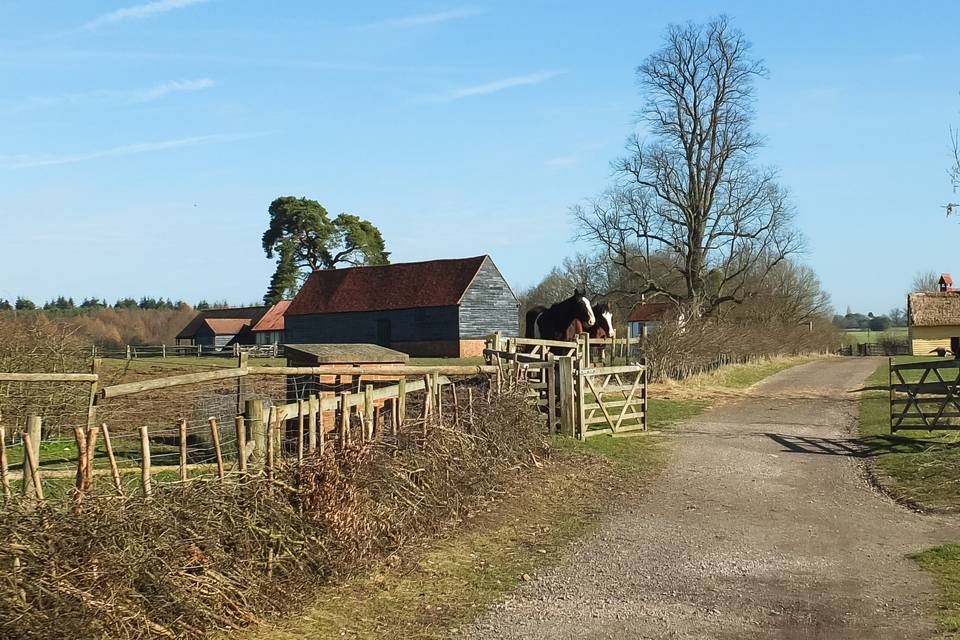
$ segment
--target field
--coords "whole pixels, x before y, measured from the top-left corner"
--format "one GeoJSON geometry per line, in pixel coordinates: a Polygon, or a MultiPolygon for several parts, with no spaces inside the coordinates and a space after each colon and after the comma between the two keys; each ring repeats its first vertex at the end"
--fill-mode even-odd
{"type": "MultiPolygon", "coordinates": [[[[860,442],[864,448],[864,457],[869,458],[878,482],[895,496],[919,508],[951,512],[960,511],[960,431],[900,431],[892,435],[889,428],[888,365],[884,361],[867,380],[860,404],[860,442]]],[[[947,632],[960,632],[960,545],[949,544],[930,549],[912,558],[933,576],[940,590],[941,604],[938,619],[947,632]]],[[[923,357],[900,357],[895,359],[897,363],[930,360],[923,357]]],[[[915,381],[920,372],[904,372],[914,374],[908,381],[915,381]]]]}
{"type": "Polygon", "coordinates": [[[850,344],[854,345],[864,343],[876,343],[885,338],[904,340],[908,338],[908,327],[893,327],[883,332],[864,330],[848,330],[844,332],[844,344],[850,344]]]}

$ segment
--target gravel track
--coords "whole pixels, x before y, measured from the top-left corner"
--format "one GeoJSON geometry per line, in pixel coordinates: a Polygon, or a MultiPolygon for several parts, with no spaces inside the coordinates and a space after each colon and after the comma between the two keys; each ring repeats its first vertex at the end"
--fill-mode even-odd
{"type": "Polygon", "coordinates": [[[744,638],[911,639],[935,636],[933,583],[905,555],[960,537],[960,526],[950,517],[912,513],[871,489],[863,478],[861,452],[849,437],[856,424],[857,398],[848,391],[857,388],[877,365],[875,358],[817,361],[781,372],[755,386],[750,396],[721,406],[678,428],[671,463],[649,492],[630,500],[609,517],[597,532],[575,544],[558,566],[521,587],[509,599],[491,608],[462,636],[470,638],[599,638],[740,639],[744,638]]]}

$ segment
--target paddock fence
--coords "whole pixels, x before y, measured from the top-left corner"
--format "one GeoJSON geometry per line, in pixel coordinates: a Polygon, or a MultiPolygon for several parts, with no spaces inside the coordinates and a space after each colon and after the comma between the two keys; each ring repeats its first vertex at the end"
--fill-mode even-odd
{"type": "Polygon", "coordinates": [[[150,358],[187,357],[198,357],[232,358],[244,353],[253,358],[276,358],[285,356],[283,345],[275,344],[253,345],[245,345],[235,344],[223,347],[217,347],[210,345],[135,345],[130,344],[120,347],[100,346],[94,345],[90,351],[94,358],[124,359],[128,360],[150,358]]]}

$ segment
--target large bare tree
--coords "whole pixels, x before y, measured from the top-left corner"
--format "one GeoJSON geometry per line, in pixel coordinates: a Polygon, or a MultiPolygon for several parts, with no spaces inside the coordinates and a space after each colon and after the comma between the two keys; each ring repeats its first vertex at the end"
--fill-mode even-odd
{"type": "Polygon", "coordinates": [[[802,248],[802,239],[792,225],[793,209],[773,170],[755,165],[755,155],[763,140],[752,131],[755,80],[766,75],[763,63],[751,56],[750,46],[743,34],[722,17],[705,24],[670,26],[664,46],[640,65],[636,71],[644,102],[637,119],[647,128],[647,139],[635,135],[628,140],[628,155],[614,164],[618,181],[602,195],[573,209],[581,237],[601,247],[618,267],[633,277],[627,279],[636,289],[630,293],[663,296],[700,314],[710,315],[727,303],[739,303],[751,296],[757,273],[766,273],[802,248]]]}

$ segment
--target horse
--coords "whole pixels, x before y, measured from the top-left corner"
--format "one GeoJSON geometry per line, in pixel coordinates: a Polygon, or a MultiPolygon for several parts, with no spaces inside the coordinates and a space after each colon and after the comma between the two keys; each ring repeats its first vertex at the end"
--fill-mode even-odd
{"type": "Polygon", "coordinates": [[[541,306],[534,307],[526,313],[526,326],[525,337],[530,338],[566,341],[574,341],[578,333],[582,332],[596,323],[596,318],[592,305],[585,295],[579,289],[575,289],[574,293],[571,297],[548,308],[541,306]]]}
{"type": "MultiPolygon", "coordinates": [[[[600,302],[593,306],[596,318],[596,322],[585,329],[591,339],[597,339],[616,338],[616,333],[613,321],[613,315],[611,306],[605,302],[600,302]]],[[[600,349],[600,362],[605,362],[605,345],[600,349]]]]}

